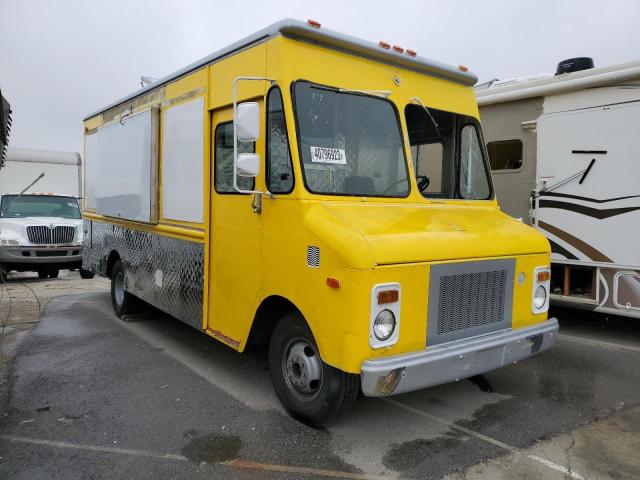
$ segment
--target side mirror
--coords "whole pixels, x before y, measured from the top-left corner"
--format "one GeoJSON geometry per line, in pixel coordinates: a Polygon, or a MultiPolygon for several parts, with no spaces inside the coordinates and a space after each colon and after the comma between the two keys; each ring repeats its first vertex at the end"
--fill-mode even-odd
{"type": "Polygon", "coordinates": [[[245,177],[255,177],[258,175],[260,168],[260,155],[253,153],[240,153],[237,158],[236,167],[236,172],[238,176],[245,177]]]}
{"type": "Polygon", "coordinates": [[[245,102],[237,105],[235,122],[236,124],[237,140],[241,142],[253,142],[257,140],[259,136],[260,118],[259,105],[255,102],[245,102]]]}

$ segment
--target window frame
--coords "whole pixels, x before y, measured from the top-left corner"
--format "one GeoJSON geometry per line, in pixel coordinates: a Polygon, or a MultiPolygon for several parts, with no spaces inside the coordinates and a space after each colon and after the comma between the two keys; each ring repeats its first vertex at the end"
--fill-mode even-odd
{"type": "MultiPolygon", "coordinates": [[[[232,191],[221,191],[218,189],[217,180],[218,177],[217,172],[217,151],[216,153],[217,145],[217,137],[218,129],[224,126],[233,125],[233,120],[228,120],[230,121],[219,122],[214,129],[212,146],[213,148],[213,181],[214,189],[217,194],[224,195],[249,195],[234,190],[232,191]]],[[[251,143],[253,146],[253,152],[250,153],[256,153],[256,141],[252,142],[244,142],[247,143],[251,143]]],[[[252,179],[252,187],[248,190],[255,190],[255,176],[252,179]]]]}
{"type": "Polygon", "coordinates": [[[292,193],[296,185],[296,178],[293,166],[293,161],[291,153],[291,143],[289,140],[288,127],[286,119],[284,100],[281,89],[278,84],[271,86],[267,92],[265,100],[265,178],[265,182],[268,192],[282,195],[292,193]],[[269,146],[270,132],[268,128],[269,124],[269,101],[271,93],[277,89],[280,93],[281,101],[283,111],[285,135],[287,140],[288,148],[288,154],[289,164],[291,168],[292,181],[291,188],[287,191],[272,191],[270,183],[270,151],[269,146]]]}
{"type": "Polygon", "coordinates": [[[489,166],[491,167],[489,152],[489,145],[493,143],[515,142],[516,141],[520,142],[522,149],[521,154],[522,152],[521,164],[519,168],[515,169],[503,169],[495,170],[491,169],[492,174],[502,174],[517,173],[523,170],[525,163],[525,146],[526,144],[524,140],[520,138],[504,138],[506,139],[494,140],[491,141],[486,144],[487,150],[487,157],[489,161],[489,166]]]}
{"type": "Polygon", "coordinates": [[[304,158],[302,154],[302,149],[296,101],[295,88],[298,83],[306,83],[330,90],[340,94],[340,87],[335,87],[319,83],[304,79],[299,79],[291,82],[290,88],[296,136],[296,143],[297,149],[304,187],[308,193],[315,195],[323,195],[341,197],[345,197],[391,199],[401,199],[408,198],[412,193],[413,188],[411,183],[415,180],[411,175],[408,163],[410,160],[407,156],[407,152],[401,120],[395,103],[387,98],[359,92],[347,91],[346,94],[361,96],[375,99],[389,103],[396,118],[402,153],[404,158],[404,165],[408,187],[405,195],[375,195],[321,192],[315,192],[308,186],[304,164],[304,158]]]}
{"type": "Polygon", "coordinates": [[[457,156],[456,167],[456,190],[457,198],[466,201],[486,201],[494,199],[494,188],[492,180],[492,173],[488,158],[488,153],[486,150],[486,146],[480,125],[476,118],[464,116],[468,118],[464,118],[456,125],[456,144],[455,148],[457,156]],[[485,173],[489,188],[489,192],[487,198],[468,198],[463,196],[460,190],[462,152],[461,151],[461,140],[462,130],[468,125],[472,126],[475,130],[478,139],[480,151],[483,158],[483,162],[485,167],[485,173]]]}

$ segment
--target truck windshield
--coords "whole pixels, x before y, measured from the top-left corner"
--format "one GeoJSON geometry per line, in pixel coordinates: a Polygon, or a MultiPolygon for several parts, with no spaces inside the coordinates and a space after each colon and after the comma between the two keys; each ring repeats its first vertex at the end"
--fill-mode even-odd
{"type": "Polygon", "coordinates": [[[357,93],[343,92],[330,88],[299,81],[294,85],[294,99],[299,145],[306,187],[312,192],[325,194],[390,197],[406,197],[409,192],[408,174],[398,119],[392,103],[382,98],[357,93]]]}
{"type": "Polygon", "coordinates": [[[71,197],[67,197],[44,195],[24,195],[19,197],[16,195],[3,195],[0,206],[0,216],[6,218],[45,217],[55,217],[73,219],[80,219],[81,216],[77,200],[71,197]]]}
{"type": "Polygon", "coordinates": [[[480,128],[476,118],[431,108],[427,111],[422,105],[408,104],[405,109],[405,114],[413,164],[423,196],[450,199],[458,198],[476,200],[490,199],[492,195],[489,171],[481,141],[480,128]]]}

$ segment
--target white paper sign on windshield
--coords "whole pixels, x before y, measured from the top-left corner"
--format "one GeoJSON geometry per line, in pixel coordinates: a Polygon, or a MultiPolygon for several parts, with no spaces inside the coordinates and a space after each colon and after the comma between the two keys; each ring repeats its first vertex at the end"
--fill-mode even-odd
{"type": "Polygon", "coordinates": [[[344,149],[334,148],[319,147],[315,146],[311,146],[311,161],[315,163],[346,164],[346,155],[344,149]]]}

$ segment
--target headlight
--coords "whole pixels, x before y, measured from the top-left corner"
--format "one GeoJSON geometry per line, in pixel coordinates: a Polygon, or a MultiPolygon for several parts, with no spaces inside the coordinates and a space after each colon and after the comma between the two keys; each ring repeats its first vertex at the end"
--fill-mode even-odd
{"type": "Polygon", "coordinates": [[[378,313],[374,321],[373,330],[374,334],[377,339],[381,341],[385,341],[389,339],[393,333],[395,329],[396,325],[396,319],[394,314],[390,310],[386,309],[378,313]]]}
{"type": "Polygon", "coordinates": [[[536,289],[534,295],[533,301],[533,305],[536,310],[542,309],[546,303],[547,295],[547,291],[543,285],[539,285],[536,289]]]}
{"type": "Polygon", "coordinates": [[[19,245],[19,242],[17,240],[11,239],[4,239],[0,238],[0,246],[15,246],[19,245]]]}
{"type": "Polygon", "coordinates": [[[550,286],[550,279],[551,273],[549,267],[545,266],[546,267],[538,267],[534,270],[532,296],[532,313],[537,314],[543,313],[548,310],[550,286]]]}

